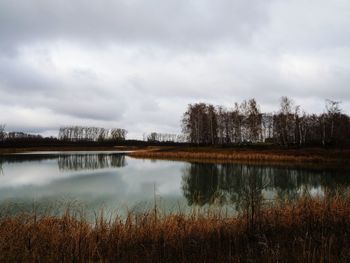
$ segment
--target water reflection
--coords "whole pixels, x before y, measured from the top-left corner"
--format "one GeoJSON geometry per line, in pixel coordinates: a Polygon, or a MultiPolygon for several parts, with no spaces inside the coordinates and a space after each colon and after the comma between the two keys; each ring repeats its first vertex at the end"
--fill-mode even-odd
{"type": "Polygon", "coordinates": [[[0,176],[3,175],[3,167],[2,169],[3,162],[1,158],[0,159],[0,176]]]}
{"type": "Polygon", "coordinates": [[[193,163],[188,165],[183,169],[182,184],[182,191],[187,200],[188,205],[203,205],[216,203],[221,204],[233,203],[237,206],[243,205],[246,201],[259,203],[259,200],[280,198],[292,201],[306,191],[322,194],[326,190],[336,191],[337,186],[349,187],[350,181],[345,172],[330,170],[315,170],[284,167],[265,166],[240,164],[215,164],[193,163]]]}
{"type": "Polygon", "coordinates": [[[60,204],[72,200],[84,205],[87,209],[97,211],[102,207],[116,209],[127,207],[129,211],[147,209],[154,204],[155,197],[161,199],[161,208],[167,211],[175,211],[179,207],[190,210],[193,205],[204,206],[215,204],[224,205],[235,211],[247,207],[256,208],[252,205],[258,205],[263,201],[281,198],[292,201],[306,191],[322,195],[326,190],[335,192],[338,186],[350,187],[350,178],[347,171],[341,170],[312,169],[278,166],[235,164],[214,164],[145,160],[134,159],[119,153],[89,152],[77,152],[75,153],[47,153],[5,156],[0,157],[0,166],[5,176],[0,176],[0,209],[10,203],[21,204],[15,207],[15,211],[30,210],[34,201],[45,207],[57,207],[57,200],[63,200],[60,204]]]}
{"type": "Polygon", "coordinates": [[[69,171],[90,170],[94,170],[108,168],[117,168],[126,166],[125,155],[120,153],[116,154],[110,154],[98,153],[100,154],[82,153],[74,154],[60,153],[58,154],[55,153],[51,154],[25,154],[11,155],[0,157],[0,174],[4,173],[2,167],[3,163],[14,164],[18,163],[31,162],[43,162],[49,160],[57,160],[57,164],[60,171],[69,171]]]}
{"type": "Polygon", "coordinates": [[[124,167],[126,164],[125,155],[119,154],[108,154],[110,155],[102,154],[76,154],[74,155],[60,155],[58,158],[58,166],[60,170],[64,171],[66,170],[70,171],[87,170],[94,170],[106,168],[113,168],[124,167]]]}
{"type": "Polygon", "coordinates": [[[103,208],[104,212],[117,210],[120,215],[129,211],[143,211],[153,208],[155,194],[162,197],[162,203],[167,211],[173,208],[178,202],[185,203],[180,190],[181,177],[180,173],[183,163],[166,162],[158,163],[133,159],[121,154],[85,154],[77,153],[73,155],[59,154],[47,155],[47,156],[35,154],[30,156],[26,155],[6,157],[3,164],[5,176],[0,177],[0,217],[3,210],[10,214],[32,211],[34,205],[39,214],[46,211],[55,213],[64,211],[66,205],[71,202],[78,203],[77,210],[81,208],[92,216],[103,208]]]}

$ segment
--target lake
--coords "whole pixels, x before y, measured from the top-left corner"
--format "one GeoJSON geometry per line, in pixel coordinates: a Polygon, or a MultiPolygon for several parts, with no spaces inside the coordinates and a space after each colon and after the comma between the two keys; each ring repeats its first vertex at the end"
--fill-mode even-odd
{"type": "Polygon", "coordinates": [[[349,187],[350,181],[347,169],[339,169],[301,168],[285,165],[257,165],[237,163],[226,163],[220,164],[192,162],[136,159],[129,157],[124,153],[114,152],[36,152],[38,153],[15,154],[0,157],[0,210],[12,213],[35,210],[39,212],[62,213],[63,207],[70,206],[72,210],[82,208],[90,213],[103,211],[112,214],[116,212],[121,215],[125,215],[126,211],[143,212],[153,208],[155,203],[163,212],[186,212],[195,207],[219,207],[224,208],[228,211],[238,211],[245,201],[249,198],[270,202],[280,199],[292,201],[303,194],[318,195],[323,196],[326,191],[330,193],[349,187]]]}

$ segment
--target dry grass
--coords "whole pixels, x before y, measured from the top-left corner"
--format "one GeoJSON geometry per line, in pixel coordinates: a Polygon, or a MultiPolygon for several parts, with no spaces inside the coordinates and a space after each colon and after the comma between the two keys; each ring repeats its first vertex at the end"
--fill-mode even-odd
{"type": "Polygon", "coordinates": [[[130,214],[126,220],[118,220],[106,221],[100,216],[93,225],[82,218],[73,217],[68,213],[61,217],[26,215],[7,217],[3,215],[0,220],[0,262],[350,262],[350,197],[335,196],[324,199],[304,197],[294,204],[282,204],[272,207],[266,207],[251,215],[243,214],[233,218],[224,217],[217,214],[199,215],[160,215],[153,212],[137,216],[130,214]]]}
{"type": "Polygon", "coordinates": [[[142,158],[176,160],[182,160],[193,161],[202,160],[210,162],[227,161],[265,162],[284,163],[311,163],[315,164],[334,163],[334,164],[341,163],[350,163],[350,150],[333,150],[313,149],[287,150],[245,150],[229,149],[207,148],[159,148],[157,149],[135,151],[129,154],[131,157],[142,158]]]}

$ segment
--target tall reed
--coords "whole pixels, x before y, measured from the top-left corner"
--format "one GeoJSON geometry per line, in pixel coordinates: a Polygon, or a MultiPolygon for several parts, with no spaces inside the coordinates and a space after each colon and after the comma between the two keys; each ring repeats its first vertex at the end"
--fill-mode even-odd
{"type": "Polygon", "coordinates": [[[253,213],[249,204],[241,214],[234,217],[227,217],[217,213],[193,213],[188,215],[180,214],[165,215],[154,210],[141,214],[130,214],[125,218],[105,219],[102,214],[97,216],[94,223],[88,222],[84,217],[74,216],[68,211],[62,216],[27,214],[12,216],[2,215],[0,221],[0,262],[348,262],[350,258],[350,196],[337,194],[323,198],[313,198],[305,196],[294,203],[280,202],[273,206],[255,207],[253,213]]]}
{"type": "Polygon", "coordinates": [[[332,153],[322,152],[313,152],[309,153],[306,151],[301,150],[297,151],[291,151],[287,150],[283,151],[271,151],[229,150],[207,149],[209,150],[201,149],[193,149],[191,148],[186,150],[177,149],[167,150],[147,150],[137,151],[129,153],[129,156],[136,158],[164,159],[177,160],[190,160],[220,161],[237,161],[260,162],[273,162],[296,163],[311,163],[315,164],[326,163],[348,163],[350,159],[350,153],[342,153],[336,154],[336,152],[332,153]]]}

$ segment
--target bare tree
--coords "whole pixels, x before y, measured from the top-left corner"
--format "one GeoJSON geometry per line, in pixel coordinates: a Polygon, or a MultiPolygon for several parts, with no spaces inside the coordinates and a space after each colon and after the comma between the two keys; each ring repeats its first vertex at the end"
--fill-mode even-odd
{"type": "Polygon", "coordinates": [[[254,142],[258,142],[261,134],[261,119],[262,117],[260,112],[259,107],[255,99],[252,99],[248,101],[247,106],[247,110],[246,114],[247,114],[246,118],[247,132],[247,137],[249,141],[254,142]]]}
{"type": "MultiPolygon", "coordinates": [[[[337,117],[339,117],[341,113],[340,103],[342,102],[338,101],[335,101],[328,99],[326,101],[327,118],[329,123],[329,141],[333,141],[334,139],[334,130],[335,124],[337,117]]],[[[326,127],[325,130],[327,130],[326,127]]],[[[326,133],[325,136],[326,138],[326,133]]]]}
{"type": "Polygon", "coordinates": [[[273,137],[273,114],[269,113],[265,113],[261,114],[261,135],[261,142],[263,142],[267,140],[271,140],[273,137]]]}
{"type": "MultiPolygon", "coordinates": [[[[282,145],[287,146],[291,144],[300,145],[325,145],[329,143],[336,144],[346,143],[350,141],[350,117],[342,113],[340,107],[340,102],[336,101],[327,100],[326,107],[327,112],[320,115],[312,114],[308,114],[300,109],[300,106],[294,106],[293,100],[285,96],[281,98],[279,110],[274,114],[261,113],[258,105],[254,98],[239,104],[235,102],[233,110],[228,110],[221,106],[213,107],[212,105],[203,103],[190,104],[183,117],[182,126],[184,135],[189,142],[199,144],[218,144],[239,143],[244,141],[257,142],[263,142],[268,138],[270,142],[274,141],[282,145]]],[[[160,140],[164,140],[170,137],[163,134],[160,140]]]]}
{"type": "Polygon", "coordinates": [[[217,143],[218,124],[217,123],[217,113],[215,108],[213,105],[209,105],[208,104],[207,109],[208,126],[209,132],[208,144],[209,143],[213,145],[217,143]]]}
{"type": "Polygon", "coordinates": [[[60,140],[75,141],[104,141],[108,140],[121,141],[125,140],[127,132],[125,129],[114,128],[112,129],[108,129],[96,127],[71,126],[66,127],[62,127],[59,129],[59,133],[58,137],[60,140]]]}
{"type": "Polygon", "coordinates": [[[126,139],[127,131],[125,129],[115,128],[110,130],[112,131],[110,132],[111,136],[114,141],[124,141],[126,139]]]}
{"type": "Polygon", "coordinates": [[[5,129],[6,125],[4,124],[0,124],[0,141],[3,141],[5,138],[6,132],[5,134],[5,129]]]}
{"type": "Polygon", "coordinates": [[[234,132],[233,133],[233,142],[237,143],[242,142],[243,138],[242,137],[242,130],[244,119],[245,119],[240,107],[238,103],[235,103],[234,108],[234,109],[231,114],[231,117],[233,125],[234,132]]]}
{"type": "Polygon", "coordinates": [[[291,99],[285,96],[284,95],[281,99],[280,104],[280,108],[278,114],[275,116],[274,121],[275,134],[278,139],[281,143],[282,144],[286,146],[291,143],[295,143],[295,116],[293,111],[294,103],[291,99]]]}

